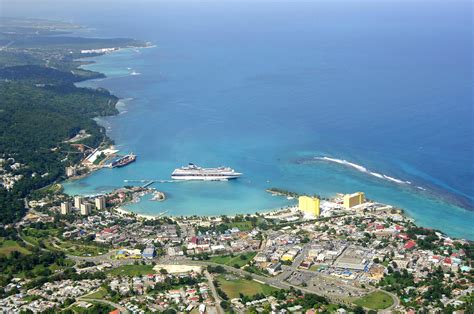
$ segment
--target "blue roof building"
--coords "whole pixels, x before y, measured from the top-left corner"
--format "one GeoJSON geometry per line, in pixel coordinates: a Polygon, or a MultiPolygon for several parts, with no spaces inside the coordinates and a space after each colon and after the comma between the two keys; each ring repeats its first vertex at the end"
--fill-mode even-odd
{"type": "Polygon", "coordinates": [[[142,255],[144,258],[148,258],[151,259],[155,257],[156,256],[156,252],[154,247],[148,247],[143,250],[142,255]]]}

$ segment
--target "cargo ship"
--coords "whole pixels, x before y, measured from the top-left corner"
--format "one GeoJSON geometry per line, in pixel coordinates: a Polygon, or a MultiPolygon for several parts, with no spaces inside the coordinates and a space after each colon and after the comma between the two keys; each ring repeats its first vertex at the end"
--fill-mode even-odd
{"type": "Polygon", "coordinates": [[[131,154],[126,155],[115,161],[111,163],[111,168],[120,167],[126,166],[127,165],[135,161],[136,159],[136,154],[135,156],[132,152],[131,154]]]}
{"type": "Polygon", "coordinates": [[[216,181],[226,181],[230,179],[235,179],[241,176],[243,174],[234,171],[234,170],[228,167],[208,168],[203,168],[191,163],[187,166],[184,166],[180,168],[175,169],[170,177],[175,180],[193,180],[216,181]]]}

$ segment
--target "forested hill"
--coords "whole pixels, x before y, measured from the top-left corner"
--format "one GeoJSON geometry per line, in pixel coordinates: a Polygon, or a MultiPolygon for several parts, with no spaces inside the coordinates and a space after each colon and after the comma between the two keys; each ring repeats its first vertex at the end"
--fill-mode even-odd
{"type": "MultiPolygon", "coordinates": [[[[1,82],[0,88],[0,152],[6,156],[12,156],[17,161],[28,166],[14,173],[23,175],[25,178],[16,183],[10,192],[19,197],[24,197],[33,189],[37,189],[57,180],[64,174],[64,169],[67,163],[62,160],[68,156],[66,152],[72,149],[64,141],[72,137],[80,130],[85,130],[92,135],[82,142],[93,147],[97,146],[105,139],[105,132],[92,118],[97,116],[115,114],[116,97],[103,90],[95,90],[79,88],[69,85],[49,86],[39,87],[21,82],[1,82]]],[[[11,222],[18,216],[14,213],[18,208],[10,209],[11,198],[6,196],[7,191],[2,188],[4,201],[0,213],[0,222],[11,222]]]]}
{"type": "MultiPolygon", "coordinates": [[[[26,162],[29,157],[36,152],[50,150],[74,135],[82,129],[93,135],[84,141],[90,146],[97,146],[103,138],[103,130],[91,119],[97,116],[116,114],[115,104],[118,99],[104,90],[95,90],[62,85],[56,86],[38,86],[16,82],[1,82],[0,87],[0,130],[0,151],[9,154],[14,154],[26,162]]],[[[30,168],[37,169],[34,165],[28,163],[30,168]]]]}
{"type": "MultiPolygon", "coordinates": [[[[20,65],[16,66],[12,66],[3,68],[0,68],[0,79],[28,82],[34,84],[66,85],[84,80],[84,78],[71,72],[58,70],[53,68],[37,65],[20,65]]],[[[102,74],[98,73],[93,77],[97,78],[105,76],[102,74]]]]}
{"type": "Polygon", "coordinates": [[[112,115],[117,113],[115,106],[118,99],[107,91],[76,87],[73,83],[91,78],[103,77],[103,74],[81,69],[82,62],[76,60],[84,49],[115,48],[146,45],[145,43],[130,39],[95,39],[59,36],[52,25],[48,33],[55,35],[54,39],[44,35],[44,27],[41,35],[35,36],[31,29],[22,27],[21,20],[16,20],[3,29],[0,23],[0,41],[7,43],[0,52],[0,225],[17,221],[26,212],[24,200],[31,192],[64,178],[65,167],[78,162],[83,156],[70,152],[76,150],[67,141],[81,130],[85,130],[90,136],[79,142],[91,147],[97,147],[102,143],[110,141],[105,134],[105,130],[92,119],[98,116],[112,115]],[[20,179],[7,189],[4,185],[5,180],[14,176],[20,179]],[[12,163],[22,164],[19,168],[13,167],[12,163]]]}

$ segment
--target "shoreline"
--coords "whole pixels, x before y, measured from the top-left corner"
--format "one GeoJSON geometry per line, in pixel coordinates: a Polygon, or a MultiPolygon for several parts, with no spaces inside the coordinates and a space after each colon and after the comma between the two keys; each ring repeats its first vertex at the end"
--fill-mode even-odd
{"type": "MultiPolygon", "coordinates": [[[[467,212],[473,212],[468,208],[462,206],[448,197],[444,197],[442,194],[424,190],[416,190],[417,186],[412,186],[412,192],[417,194],[424,198],[430,198],[434,201],[438,201],[458,207],[458,208],[467,212]]],[[[98,58],[111,53],[136,49],[152,48],[157,46],[155,45],[144,47],[132,47],[122,48],[103,54],[91,57],[83,57],[86,58],[98,58]]],[[[434,225],[428,222],[423,223],[423,220],[414,218],[416,215],[416,211],[413,212],[415,215],[411,215],[405,207],[401,206],[404,210],[404,215],[414,220],[424,226],[429,227],[434,225]]],[[[160,216],[161,212],[156,215],[144,214],[139,214],[127,209],[121,208],[121,211],[128,214],[134,214],[142,217],[146,219],[153,219],[160,216]]],[[[395,178],[389,177],[383,179],[388,183],[392,182],[396,185],[395,178]]],[[[73,181],[83,179],[97,170],[89,172],[78,178],[73,181]]],[[[101,79],[91,79],[82,82],[91,81],[98,81],[111,77],[104,73],[106,77],[101,79]]],[[[119,98],[115,106],[121,102],[125,102],[130,98],[119,98]]],[[[412,184],[402,184],[398,183],[397,185],[408,189],[412,184]]],[[[100,60],[94,60],[93,62],[88,64],[88,65],[100,63],[100,60]]],[[[261,211],[257,210],[260,213],[265,213],[266,209],[261,211]]],[[[374,174],[374,179],[378,178],[382,179],[374,174]]],[[[217,217],[212,215],[207,216],[204,217],[217,217]]],[[[126,76],[133,76],[133,74],[127,74],[126,76]]],[[[234,214],[237,215],[247,215],[245,214],[234,214]]],[[[108,138],[107,129],[106,131],[106,135],[108,138]]],[[[101,115],[97,118],[103,118],[101,115]]],[[[356,171],[355,167],[353,171],[356,171]]],[[[417,213],[421,215],[421,212],[417,213]]],[[[81,65],[82,67],[86,65],[81,65]]]]}
{"type": "MultiPolygon", "coordinates": [[[[111,117],[119,115],[128,112],[124,108],[128,102],[134,99],[129,97],[125,98],[121,98],[113,94],[108,90],[106,89],[109,93],[118,98],[113,107],[117,110],[117,114],[102,116],[97,116],[92,119],[98,126],[104,128],[105,132],[106,139],[111,141],[113,144],[108,146],[112,147],[116,145],[114,141],[107,133],[107,128],[100,124],[98,120],[107,117],[111,117]],[[122,107],[118,107],[118,105],[123,105],[122,107]]],[[[136,49],[140,49],[153,48],[157,46],[150,43],[152,42],[145,42],[145,46],[118,47],[114,47],[114,50],[106,52],[101,53],[94,56],[86,56],[75,59],[74,61],[78,61],[90,58],[99,58],[109,54],[111,54],[125,50],[136,49]]],[[[83,179],[96,172],[103,169],[102,167],[96,168],[91,168],[87,167],[87,172],[80,175],[68,178],[57,183],[62,185],[70,180],[71,182],[83,179]]],[[[92,78],[77,82],[73,84],[78,88],[85,88],[77,85],[79,84],[94,81],[100,81],[109,77],[106,73],[89,70],[99,74],[105,75],[101,78],[92,78]]],[[[77,68],[82,70],[84,66],[95,64],[98,62],[94,60],[89,61],[85,64],[80,64],[77,68]]],[[[129,74],[125,76],[133,76],[133,74],[129,74]]]]}
{"type": "MultiPolygon", "coordinates": [[[[181,217],[189,219],[193,217],[202,218],[206,218],[214,220],[223,216],[234,219],[238,216],[246,216],[255,217],[257,216],[255,212],[251,214],[234,214],[230,215],[226,214],[220,215],[195,215],[191,216],[187,215],[182,215],[176,216],[167,214],[166,215],[167,211],[165,211],[155,215],[151,214],[142,214],[131,211],[123,207],[128,204],[122,204],[116,207],[110,209],[115,211],[122,215],[133,216],[147,220],[153,220],[158,219],[164,216],[166,216],[172,219],[176,217],[181,217]]],[[[265,210],[259,213],[257,209],[258,214],[263,216],[274,215],[283,212],[294,211],[297,207],[296,203],[295,205],[284,208],[265,210]]]]}
{"type": "Polygon", "coordinates": [[[147,220],[154,220],[157,218],[159,218],[159,216],[156,216],[144,214],[140,214],[132,212],[127,210],[122,207],[123,203],[122,205],[112,209],[121,215],[128,216],[135,216],[135,217],[147,220]]]}

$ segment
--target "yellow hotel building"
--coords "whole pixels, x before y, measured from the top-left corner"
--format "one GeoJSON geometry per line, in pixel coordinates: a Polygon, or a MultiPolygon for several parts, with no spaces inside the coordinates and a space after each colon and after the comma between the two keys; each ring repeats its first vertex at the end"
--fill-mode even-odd
{"type": "Polygon", "coordinates": [[[343,206],[346,208],[350,208],[361,204],[365,202],[365,196],[363,192],[356,192],[356,193],[344,195],[343,200],[343,206]]]}
{"type": "Polygon", "coordinates": [[[309,215],[315,216],[319,216],[320,214],[320,202],[319,198],[306,196],[300,196],[298,200],[299,200],[299,209],[305,213],[309,215]]]}

